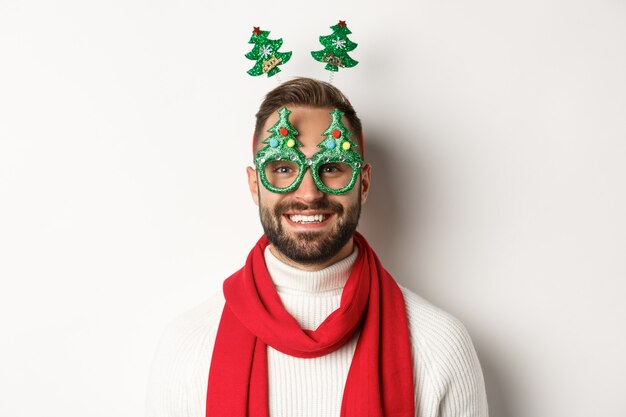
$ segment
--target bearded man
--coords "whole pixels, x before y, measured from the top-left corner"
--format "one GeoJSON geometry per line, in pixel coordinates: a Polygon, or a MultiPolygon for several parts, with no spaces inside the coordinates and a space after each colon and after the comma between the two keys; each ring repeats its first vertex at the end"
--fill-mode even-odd
{"type": "Polygon", "coordinates": [[[383,266],[363,236],[356,231],[362,205],[367,201],[372,173],[370,165],[363,161],[363,137],[361,123],[348,99],[331,84],[300,77],[279,86],[266,96],[256,117],[254,167],[246,168],[251,197],[258,206],[264,235],[253,248],[243,268],[225,280],[222,293],[176,320],[164,334],[155,358],[147,399],[147,417],[365,417],[486,417],[488,413],[482,372],[470,338],[460,322],[396,283],[383,266]]]}

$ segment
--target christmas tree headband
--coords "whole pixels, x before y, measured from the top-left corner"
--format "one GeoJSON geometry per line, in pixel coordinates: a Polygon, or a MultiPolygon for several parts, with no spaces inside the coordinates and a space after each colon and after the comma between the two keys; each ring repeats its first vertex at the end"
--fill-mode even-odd
{"type": "Polygon", "coordinates": [[[297,189],[300,185],[308,168],[310,168],[312,177],[317,188],[325,193],[338,195],[347,193],[353,188],[357,181],[363,162],[360,154],[353,149],[358,146],[349,138],[352,134],[346,127],[342,120],[343,114],[340,110],[336,109],[330,113],[332,119],[329,126],[321,135],[325,137],[317,146],[322,149],[315,153],[311,158],[307,158],[299,148],[303,145],[297,139],[298,132],[289,120],[290,112],[285,106],[278,110],[279,120],[267,131],[272,134],[262,142],[265,146],[256,154],[255,162],[262,184],[270,191],[276,193],[288,193],[297,189]]]}
{"type": "MultiPolygon", "coordinates": [[[[351,133],[342,122],[343,113],[337,109],[331,112],[332,121],[329,126],[321,135],[325,137],[317,146],[322,149],[308,159],[299,148],[303,145],[297,140],[298,132],[289,120],[290,112],[285,106],[278,110],[279,120],[267,131],[272,134],[262,142],[266,146],[256,153],[255,162],[262,184],[270,191],[277,193],[288,193],[298,189],[308,168],[318,189],[325,193],[340,195],[349,192],[356,184],[363,162],[361,155],[353,149],[357,146],[350,138],[351,133]]],[[[247,73],[255,77],[266,74],[268,78],[281,73],[281,67],[291,59],[292,52],[278,52],[283,43],[283,39],[269,39],[270,32],[254,27],[249,43],[254,45],[252,50],[244,56],[257,62],[247,73]]],[[[332,84],[333,75],[341,68],[351,68],[359,63],[347,54],[358,46],[347,37],[352,33],[341,19],[338,24],[331,27],[332,34],[318,37],[324,49],[310,52],[314,59],[325,64],[324,68],[330,72],[330,80],[332,84]]],[[[256,133],[253,140],[253,147],[256,140],[256,133]]]]}
{"type": "MultiPolygon", "coordinates": [[[[345,21],[340,20],[338,24],[331,26],[332,34],[318,37],[324,49],[310,52],[314,59],[325,64],[325,69],[331,71],[330,78],[332,83],[333,74],[341,68],[350,68],[355,66],[359,63],[347,54],[356,48],[357,44],[347,38],[352,33],[348,28],[345,21]]],[[[256,76],[266,74],[269,78],[281,72],[280,67],[290,60],[292,52],[278,52],[283,42],[281,38],[275,40],[269,39],[269,31],[262,30],[258,27],[254,27],[252,35],[248,43],[254,44],[253,49],[245,55],[248,59],[256,61],[255,66],[246,72],[251,75],[256,76]]]]}

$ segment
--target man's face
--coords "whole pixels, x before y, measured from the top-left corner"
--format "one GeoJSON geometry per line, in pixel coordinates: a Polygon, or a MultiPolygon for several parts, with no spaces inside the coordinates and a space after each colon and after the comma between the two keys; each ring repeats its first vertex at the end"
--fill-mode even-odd
{"type": "MultiPolygon", "coordinates": [[[[366,201],[370,182],[370,165],[365,165],[362,169],[360,182],[348,193],[340,195],[325,194],[317,188],[308,169],[299,187],[294,192],[281,194],[268,191],[258,180],[257,172],[249,166],[247,170],[250,189],[253,199],[259,207],[262,226],[273,248],[279,252],[277,256],[292,263],[309,268],[319,269],[331,264],[349,255],[352,250],[352,235],[356,228],[360,214],[361,204],[366,201]]],[[[323,140],[322,133],[330,124],[332,108],[316,108],[305,106],[286,105],[291,112],[290,121],[299,132],[298,139],[303,145],[300,149],[306,157],[310,157],[321,149],[316,146],[323,140]]],[[[278,113],[273,113],[264,125],[262,140],[270,134],[264,133],[278,121],[278,113]]],[[[344,117],[344,122],[350,130],[350,125],[344,117]]],[[[257,150],[264,146],[260,143],[257,150]]]]}

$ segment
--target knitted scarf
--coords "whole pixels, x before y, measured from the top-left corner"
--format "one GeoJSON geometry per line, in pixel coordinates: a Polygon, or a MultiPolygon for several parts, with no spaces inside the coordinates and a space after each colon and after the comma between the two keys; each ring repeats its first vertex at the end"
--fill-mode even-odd
{"type": "Polygon", "coordinates": [[[267,345],[285,354],[301,358],[319,357],[335,351],[348,342],[358,329],[362,328],[348,374],[342,400],[341,417],[414,417],[414,387],[410,345],[404,298],[398,286],[364,238],[358,232],[354,234],[354,241],[360,251],[342,293],[340,307],[331,313],[316,330],[301,329],[297,321],[284,308],[265,265],[264,250],[269,243],[264,235],[251,251],[244,266],[224,282],[223,290],[226,301],[221,318],[213,351],[208,384],[206,417],[269,417],[267,363],[267,345]]]}

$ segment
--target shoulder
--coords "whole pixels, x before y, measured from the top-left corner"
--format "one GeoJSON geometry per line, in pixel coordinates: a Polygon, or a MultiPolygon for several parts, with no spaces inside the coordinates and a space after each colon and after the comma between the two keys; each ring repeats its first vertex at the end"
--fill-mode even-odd
{"type": "MultiPolygon", "coordinates": [[[[458,319],[409,290],[400,286],[405,301],[411,342],[416,370],[416,374],[422,374],[422,379],[426,378],[441,402],[445,397],[451,394],[466,401],[482,403],[484,396],[484,385],[482,373],[478,358],[471,339],[464,325],[458,319]]],[[[479,412],[475,415],[485,415],[479,412]]]]}
{"type": "Polygon", "coordinates": [[[198,357],[198,353],[202,352],[211,353],[225,301],[222,293],[219,292],[201,304],[180,315],[167,325],[161,337],[154,364],[158,366],[159,361],[176,362],[180,360],[186,360],[190,357],[198,357]]]}
{"type": "Polygon", "coordinates": [[[154,365],[157,369],[160,365],[177,365],[173,367],[180,369],[182,365],[196,366],[190,362],[193,357],[199,360],[212,352],[215,338],[224,306],[224,297],[221,291],[202,303],[180,315],[167,325],[161,338],[154,360],[154,365]]]}
{"type": "Polygon", "coordinates": [[[224,299],[221,291],[201,304],[182,314],[172,321],[164,330],[152,362],[152,367],[148,385],[146,403],[146,417],[192,417],[201,416],[206,392],[206,387],[212,352],[224,304],[224,299]]]}
{"type": "Polygon", "coordinates": [[[193,340],[200,336],[210,334],[210,330],[217,329],[225,301],[221,290],[202,303],[176,317],[173,321],[169,323],[164,332],[162,338],[161,343],[173,342],[177,344],[185,344],[185,341],[193,340]]]}
{"type": "Polygon", "coordinates": [[[419,342],[422,347],[426,347],[434,349],[446,346],[450,348],[470,344],[471,346],[471,341],[467,332],[462,322],[452,315],[441,309],[435,306],[420,296],[405,287],[400,286],[405,302],[408,322],[412,339],[419,342]]]}

